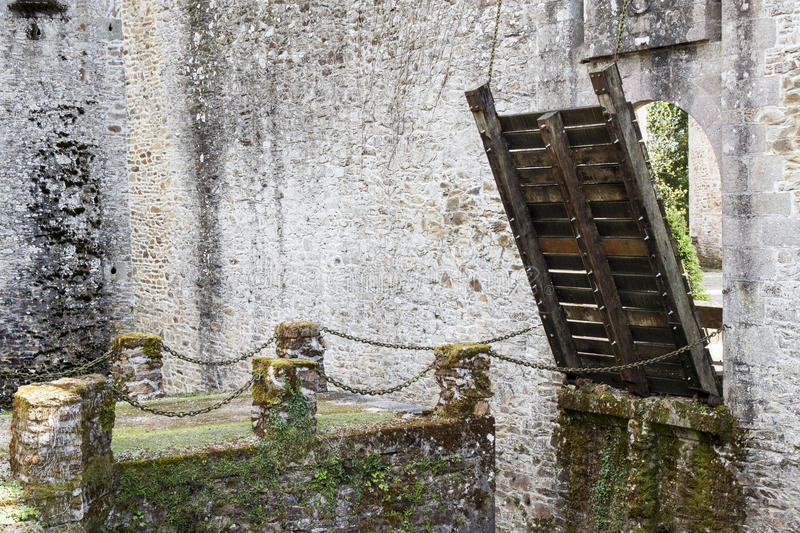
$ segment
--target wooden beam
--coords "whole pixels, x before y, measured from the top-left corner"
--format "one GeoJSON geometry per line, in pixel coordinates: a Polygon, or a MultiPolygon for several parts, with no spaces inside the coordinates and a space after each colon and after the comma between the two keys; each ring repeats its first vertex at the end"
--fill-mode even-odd
{"type": "Polygon", "coordinates": [[[514,236],[555,360],[559,366],[580,367],[573,340],[567,323],[566,316],[558,301],[548,270],[546,261],[538,242],[537,235],[519,181],[512,159],[505,140],[489,86],[485,85],[465,93],[482,140],[485,151],[513,232],[514,236]]]}
{"type": "MultiPolygon", "coordinates": [[[[553,161],[555,178],[559,181],[563,196],[569,201],[564,205],[579,237],[577,240],[597,305],[609,320],[605,321],[606,335],[611,342],[611,349],[619,364],[631,363],[639,360],[606,255],[602,246],[602,239],[594,222],[592,213],[576,172],[574,160],[572,156],[562,118],[559,112],[551,112],[540,117],[538,121],[541,133],[553,161]]],[[[644,373],[640,368],[619,373],[631,392],[646,396],[649,390],[644,373]]]]}
{"type": "MultiPolygon", "coordinates": [[[[680,261],[654,188],[644,151],[636,133],[632,108],[626,102],[619,72],[615,63],[604,69],[591,73],[590,78],[600,103],[604,110],[612,141],[619,144],[623,156],[624,180],[630,198],[640,201],[650,232],[647,237],[652,254],[659,268],[657,275],[662,278],[674,307],[667,312],[671,317],[676,314],[688,344],[700,343],[703,333],[683,277],[680,261]]],[[[704,345],[700,344],[692,348],[690,357],[697,381],[689,385],[712,396],[721,396],[722,392],[709,354],[704,345]]]]}

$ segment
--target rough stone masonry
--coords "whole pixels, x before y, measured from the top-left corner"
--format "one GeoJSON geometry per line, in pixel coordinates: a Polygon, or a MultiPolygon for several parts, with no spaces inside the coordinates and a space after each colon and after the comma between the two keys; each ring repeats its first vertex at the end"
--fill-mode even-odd
{"type": "MultiPolygon", "coordinates": [[[[48,216],[73,208],[55,187],[30,193],[42,173],[30,170],[66,158],[98,184],[104,217],[88,202],[80,235],[124,235],[88,229],[118,221],[129,205],[135,329],[157,334],[178,348],[206,358],[229,357],[270,337],[274,324],[293,315],[370,337],[432,345],[485,338],[538,321],[495,187],[462,93],[485,80],[495,11],[494,1],[395,2],[93,0],[73,6],[69,21],[44,20],[42,39],[27,42],[29,22],[6,10],[0,10],[4,47],[1,98],[10,120],[3,125],[3,224],[3,308],[4,353],[16,354],[39,318],[62,329],[71,323],[28,299],[98,312],[100,307],[51,289],[26,296],[41,271],[62,280],[56,265],[73,265],[86,275],[65,288],[93,280],[96,294],[104,257],[126,257],[126,238],[107,238],[102,246],[50,245],[48,216]],[[90,114],[120,104],[119,40],[95,63],[95,47],[77,38],[110,13],[121,14],[127,120],[74,131],[51,106],[41,132],[24,103],[30,94],[49,102],[80,93],[70,83],[96,95],[83,108],[100,123],[114,114],[90,114]],[[102,157],[69,152],[40,156],[60,134],[82,139],[102,157]],[[63,73],[60,66],[82,56],[87,65],[63,73]],[[97,65],[107,65],[108,78],[91,75],[97,65]],[[127,138],[127,157],[113,147],[127,138]]],[[[794,0],[632,1],[619,61],[627,95],[635,103],[657,99],[673,102],[689,112],[708,137],[720,167],[725,308],[725,402],[750,436],[743,469],[748,531],[800,530],[800,432],[796,428],[800,363],[797,302],[800,295],[800,222],[798,215],[800,84],[800,5],[794,0]]],[[[596,104],[586,72],[610,60],[622,1],[505,0],[493,85],[500,113],[596,104]]],[[[519,531],[536,521],[561,516],[563,489],[553,441],[560,376],[496,364],[492,370],[498,447],[497,530],[519,531]]],[[[394,383],[421,369],[433,355],[386,350],[329,338],[325,372],[361,386],[394,383]]],[[[238,385],[250,366],[212,370],[165,361],[164,386],[171,391],[238,385]]],[[[552,359],[540,330],[496,348],[542,362],[552,359]]],[[[125,267],[118,266],[120,289],[112,291],[112,312],[126,316],[125,267]]],[[[436,401],[432,377],[399,396],[436,401]]]]}

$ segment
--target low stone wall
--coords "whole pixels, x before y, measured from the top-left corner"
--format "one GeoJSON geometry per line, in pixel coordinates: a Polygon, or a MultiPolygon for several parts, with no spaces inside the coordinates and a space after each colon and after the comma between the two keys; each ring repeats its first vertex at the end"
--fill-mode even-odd
{"type": "Polygon", "coordinates": [[[121,532],[148,531],[264,531],[323,532],[433,531],[494,532],[494,420],[490,416],[465,420],[418,419],[328,439],[311,444],[307,452],[297,443],[282,443],[279,450],[268,444],[251,448],[120,464],[119,488],[106,529],[121,532]]]}
{"type": "Polygon", "coordinates": [[[585,385],[581,387],[566,386],[558,393],[560,413],[556,435],[558,460],[565,476],[564,509],[546,524],[538,524],[543,532],[552,530],[609,532],[626,531],[737,531],[745,518],[743,492],[736,479],[742,459],[741,444],[742,436],[735,426],[735,420],[724,407],[709,408],[702,404],[678,398],[637,398],[603,386],[585,385]]]}

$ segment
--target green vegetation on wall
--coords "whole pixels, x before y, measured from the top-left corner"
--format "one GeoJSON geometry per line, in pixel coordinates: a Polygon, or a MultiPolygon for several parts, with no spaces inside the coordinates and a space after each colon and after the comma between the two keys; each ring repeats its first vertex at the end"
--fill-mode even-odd
{"type": "Polygon", "coordinates": [[[689,234],[688,203],[689,182],[688,159],[688,114],[678,107],[667,102],[657,101],[647,106],[647,145],[654,177],[665,209],[667,220],[676,243],[681,261],[688,278],[691,291],[694,298],[700,300],[710,299],[702,286],[703,277],[698,258],[689,234]]]}

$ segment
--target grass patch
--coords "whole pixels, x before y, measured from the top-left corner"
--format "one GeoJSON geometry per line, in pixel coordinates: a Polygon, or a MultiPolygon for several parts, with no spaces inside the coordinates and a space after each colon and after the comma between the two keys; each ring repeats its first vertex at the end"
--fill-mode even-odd
{"type": "Polygon", "coordinates": [[[345,426],[362,425],[368,425],[387,421],[395,418],[396,413],[387,411],[379,412],[354,412],[343,412],[327,414],[318,414],[316,418],[318,431],[324,431],[330,428],[345,426]]]}
{"type": "Polygon", "coordinates": [[[182,452],[194,449],[200,449],[211,445],[233,440],[252,436],[250,420],[244,420],[229,423],[192,426],[161,430],[153,430],[134,427],[122,427],[114,429],[112,441],[112,450],[116,455],[131,456],[141,456],[162,453],[166,451],[182,452]]]}

